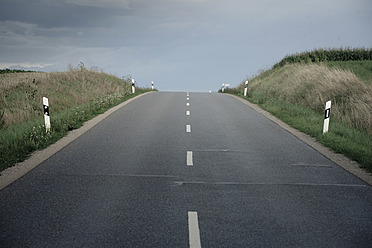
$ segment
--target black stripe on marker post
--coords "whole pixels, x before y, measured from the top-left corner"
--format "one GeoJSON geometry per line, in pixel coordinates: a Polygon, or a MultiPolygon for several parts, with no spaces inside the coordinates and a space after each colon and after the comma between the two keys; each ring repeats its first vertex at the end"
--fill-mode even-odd
{"type": "Polygon", "coordinates": [[[44,115],[49,116],[49,106],[45,105],[43,105],[44,107],[44,115]]]}
{"type": "Polygon", "coordinates": [[[329,108],[325,110],[325,119],[328,119],[330,116],[330,108],[329,108]]]}

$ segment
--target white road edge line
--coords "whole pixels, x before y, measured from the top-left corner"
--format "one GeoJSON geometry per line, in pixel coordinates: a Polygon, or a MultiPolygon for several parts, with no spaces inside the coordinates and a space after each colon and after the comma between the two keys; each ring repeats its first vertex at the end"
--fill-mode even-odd
{"type": "Polygon", "coordinates": [[[186,163],[187,161],[187,166],[193,166],[193,160],[192,156],[193,158],[192,151],[187,151],[187,159],[186,163]]]}
{"type": "Polygon", "coordinates": [[[190,111],[186,111],[186,115],[190,116],[188,115],[190,115],[190,111]]]}
{"type": "Polygon", "coordinates": [[[191,125],[186,125],[186,132],[190,133],[191,131],[191,125]]]}
{"type": "Polygon", "coordinates": [[[201,248],[200,235],[198,221],[198,217],[197,212],[189,211],[188,214],[189,235],[189,242],[190,248],[201,248]]]}

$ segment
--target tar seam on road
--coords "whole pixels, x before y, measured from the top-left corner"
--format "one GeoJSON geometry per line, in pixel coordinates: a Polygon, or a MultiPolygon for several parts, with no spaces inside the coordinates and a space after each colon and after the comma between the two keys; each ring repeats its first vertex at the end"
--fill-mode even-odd
{"type": "Polygon", "coordinates": [[[163,175],[159,174],[159,175],[133,174],[93,174],[75,173],[62,173],[57,175],[61,177],[63,176],[70,177],[78,176],[76,177],[133,177],[152,178],[178,178],[178,176],[172,175],[163,175]]]}
{"type": "Polygon", "coordinates": [[[354,187],[369,188],[370,186],[366,184],[336,184],[338,183],[333,184],[329,183],[330,184],[324,183],[289,183],[267,182],[219,182],[213,181],[209,182],[205,181],[174,181],[174,185],[175,184],[179,186],[186,184],[190,184],[211,185],[247,185],[251,186],[258,185],[263,185],[272,186],[270,185],[279,186],[314,186],[335,187],[354,187]]]}
{"type": "Polygon", "coordinates": [[[198,222],[198,217],[197,212],[191,211],[189,211],[188,214],[189,235],[189,242],[190,248],[201,248],[200,235],[199,227],[198,222]]]}

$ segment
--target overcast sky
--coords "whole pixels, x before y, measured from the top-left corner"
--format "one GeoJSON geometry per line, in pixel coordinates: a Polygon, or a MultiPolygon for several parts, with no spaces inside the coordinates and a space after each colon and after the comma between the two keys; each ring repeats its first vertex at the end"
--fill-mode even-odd
{"type": "Polygon", "coordinates": [[[0,68],[21,68],[45,71],[66,71],[69,64],[75,67],[82,61],[88,69],[93,66],[120,77],[132,76],[140,86],[150,86],[152,79],[158,89],[164,91],[217,91],[223,82],[234,86],[263,69],[267,69],[287,55],[317,48],[361,47],[372,48],[372,1],[367,0],[193,0],[0,0],[0,68]]]}

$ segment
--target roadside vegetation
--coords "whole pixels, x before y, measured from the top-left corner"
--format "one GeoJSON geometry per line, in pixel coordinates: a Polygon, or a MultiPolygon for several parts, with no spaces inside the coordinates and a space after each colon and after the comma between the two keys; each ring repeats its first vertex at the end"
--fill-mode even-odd
{"type": "MultiPolygon", "coordinates": [[[[328,53],[323,50],[304,53],[288,56],[269,70],[262,72],[257,76],[249,80],[247,100],[257,104],[293,127],[312,136],[321,143],[327,146],[336,152],[341,153],[362,165],[367,171],[372,172],[372,60],[356,60],[360,58],[366,58],[372,51],[367,49],[333,49],[330,54],[339,54],[332,61],[313,59],[304,60],[303,58],[310,58],[310,54],[322,53],[328,53]],[[327,100],[332,100],[330,127],[328,133],[322,134],[325,104],[327,100]],[[355,56],[356,51],[365,55],[355,56]]],[[[225,92],[235,94],[244,98],[244,81],[238,86],[231,89],[226,89],[225,92]]]]}
{"type": "Polygon", "coordinates": [[[308,51],[287,56],[273,66],[274,69],[288,64],[301,63],[306,63],[306,64],[310,63],[327,62],[353,61],[365,61],[372,60],[372,49],[360,48],[343,48],[339,49],[317,49],[312,51],[308,51]]]}
{"type": "Polygon", "coordinates": [[[18,69],[11,69],[5,68],[7,69],[0,69],[0,74],[12,73],[16,73],[29,72],[35,72],[33,71],[29,71],[31,70],[27,71],[18,69]]]}
{"type": "Polygon", "coordinates": [[[67,134],[71,130],[78,128],[86,121],[116,105],[134,96],[151,90],[150,89],[136,88],[136,94],[131,94],[131,84],[128,79],[121,79],[115,76],[93,70],[86,69],[82,63],[76,68],[70,67],[67,72],[58,72],[46,73],[42,72],[2,73],[0,77],[0,171],[12,166],[16,163],[25,160],[34,151],[45,148],[67,134]],[[48,97],[50,107],[51,131],[46,133],[44,122],[42,97],[48,97]]]}

